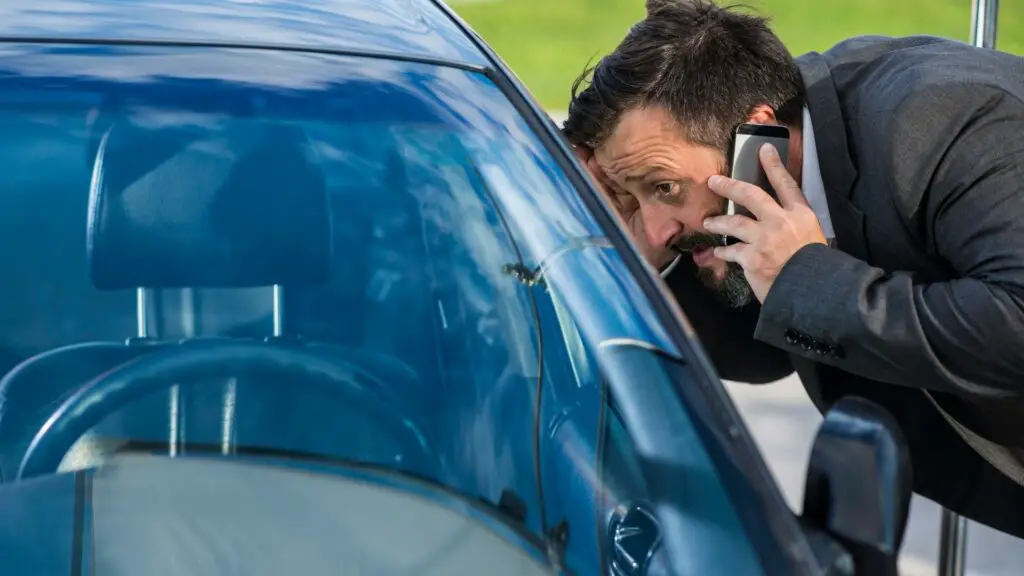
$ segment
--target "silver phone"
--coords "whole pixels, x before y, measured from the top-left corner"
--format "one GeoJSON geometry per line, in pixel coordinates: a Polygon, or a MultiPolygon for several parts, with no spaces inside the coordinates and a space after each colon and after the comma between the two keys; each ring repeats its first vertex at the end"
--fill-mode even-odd
{"type": "MultiPolygon", "coordinates": [[[[789,129],[781,125],[743,124],[735,130],[730,157],[730,178],[754,184],[767,192],[777,201],[777,196],[767,177],[759,158],[759,150],[763,144],[772,144],[778,151],[784,165],[787,163],[790,134],[789,129]]],[[[742,214],[753,217],[748,210],[730,200],[727,204],[726,214],[742,214]]],[[[738,242],[735,238],[725,236],[724,243],[731,244],[738,242]]]]}

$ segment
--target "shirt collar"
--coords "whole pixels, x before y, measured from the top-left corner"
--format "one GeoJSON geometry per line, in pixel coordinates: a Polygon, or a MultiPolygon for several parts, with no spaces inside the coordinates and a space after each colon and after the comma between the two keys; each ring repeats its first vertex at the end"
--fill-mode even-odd
{"type": "Polygon", "coordinates": [[[812,118],[807,107],[803,107],[802,138],[802,180],[801,187],[805,197],[818,218],[823,232],[828,241],[833,241],[835,236],[829,212],[825,190],[820,168],[812,118]]]}

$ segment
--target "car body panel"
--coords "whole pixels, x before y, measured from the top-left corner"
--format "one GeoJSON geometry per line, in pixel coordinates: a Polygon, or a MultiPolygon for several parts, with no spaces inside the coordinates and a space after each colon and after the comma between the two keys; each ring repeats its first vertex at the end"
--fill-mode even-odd
{"type": "Polygon", "coordinates": [[[129,41],[298,47],[310,50],[376,52],[419,58],[457,62],[475,66],[485,66],[489,63],[460,30],[429,0],[322,0],[303,2],[280,0],[213,0],[181,2],[158,0],[35,0],[31,2],[4,3],[0,8],[0,37],[87,41],[129,41]]]}

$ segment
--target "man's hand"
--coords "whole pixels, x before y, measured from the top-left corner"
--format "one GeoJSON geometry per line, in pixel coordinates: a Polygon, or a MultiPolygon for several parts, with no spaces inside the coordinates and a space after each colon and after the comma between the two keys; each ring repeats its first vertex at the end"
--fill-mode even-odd
{"type": "Polygon", "coordinates": [[[607,176],[597,163],[591,150],[581,147],[575,147],[576,156],[583,162],[599,190],[609,201],[618,214],[623,218],[626,227],[635,243],[644,257],[655,269],[660,270],[666,266],[677,256],[671,249],[664,247],[654,247],[649,244],[643,221],[640,214],[638,201],[632,195],[616,186],[607,176]]]}
{"type": "Polygon", "coordinates": [[[715,248],[715,255],[725,260],[738,263],[742,268],[755,296],[763,303],[774,281],[784,266],[797,251],[810,244],[827,243],[818,221],[798,185],[782,163],[778,153],[772,145],[763,145],[759,151],[760,159],[768,177],[779,198],[778,203],[765,191],[754,185],[721,176],[713,176],[708,183],[712,191],[746,208],[755,216],[756,220],[740,214],[720,216],[707,219],[703,225],[709,232],[736,237],[741,243],[715,248]]]}

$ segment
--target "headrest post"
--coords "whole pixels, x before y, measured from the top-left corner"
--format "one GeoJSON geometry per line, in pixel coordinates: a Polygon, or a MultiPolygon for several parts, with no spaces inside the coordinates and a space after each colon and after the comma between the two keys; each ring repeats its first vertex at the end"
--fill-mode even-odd
{"type": "Polygon", "coordinates": [[[136,289],[136,303],[137,337],[142,338],[149,338],[148,319],[149,299],[147,290],[141,287],[136,289]]]}
{"type": "Polygon", "coordinates": [[[186,338],[195,338],[197,330],[197,324],[195,299],[195,295],[192,288],[182,288],[180,293],[181,299],[181,324],[182,335],[186,338]]]}
{"type": "Polygon", "coordinates": [[[273,337],[279,337],[283,336],[284,332],[283,326],[284,322],[284,312],[283,308],[284,304],[283,286],[279,285],[273,285],[273,337]]]}
{"type": "Polygon", "coordinates": [[[183,422],[183,416],[181,402],[181,393],[179,385],[176,384],[169,389],[168,406],[168,420],[169,424],[168,435],[168,456],[175,457],[181,455],[181,426],[183,422]]]}
{"type": "MultiPolygon", "coordinates": [[[[180,404],[180,388],[176,385],[169,390],[168,407],[169,428],[168,433],[168,455],[172,457],[178,456],[180,452],[180,426],[182,419],[180,404]]],[[[150,338],[148,316],[149,318],[149,290],[140,286],[136,291],[137,338],[150,338]]]]}

